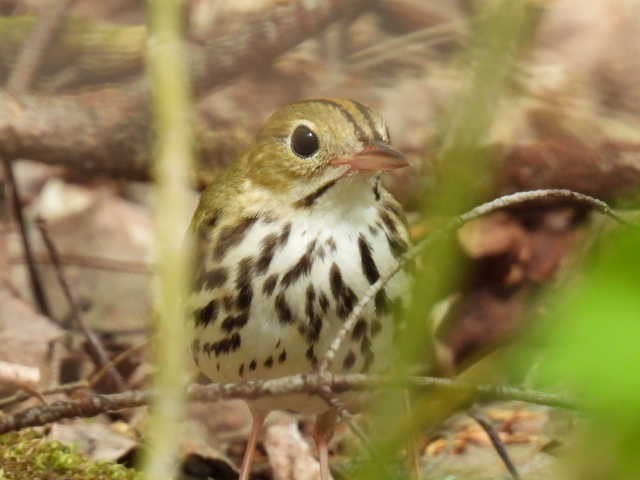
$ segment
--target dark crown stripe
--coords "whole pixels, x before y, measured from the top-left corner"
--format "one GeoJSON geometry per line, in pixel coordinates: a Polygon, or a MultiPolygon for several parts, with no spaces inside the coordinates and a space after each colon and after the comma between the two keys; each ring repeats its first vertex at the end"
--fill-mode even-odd
{"type": "Polygon", "coordinates": [[[364,131],[355,118],[343,105],[335,101],[326,99],[318,99],[313,101],[319,103],[329,105],[339,110],[345,118],[352,126],[357,137],[361,142],[365,142],[368,139],[364,131]]]}
{"type": "Polygon", "coordinates": [[[383,137],[382,137],[377,129],[369,108],[362,104],[354,100],[350,100],[364,118],[366,121],[372,133],[373,139],[380,142],[384,141],[383,137]]]}

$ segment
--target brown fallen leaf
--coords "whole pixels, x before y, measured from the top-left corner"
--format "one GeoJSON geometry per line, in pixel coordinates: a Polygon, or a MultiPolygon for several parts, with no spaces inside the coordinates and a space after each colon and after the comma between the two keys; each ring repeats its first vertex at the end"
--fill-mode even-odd
{"type": "MultiPolygon", "coordinates": [[[[40,385],[44,385],[53,378],[56,370],[49,357],[50,343],[62,338],[62,330],[45,317],[37,313],[30,304],[19,298],[6,288],[0,288],[0,361],[17,364],[39,369],[41,376],[40,385]]],[[[0,386],[0,392],[6,393],[13,389],[6,386],[0,386]]]]}

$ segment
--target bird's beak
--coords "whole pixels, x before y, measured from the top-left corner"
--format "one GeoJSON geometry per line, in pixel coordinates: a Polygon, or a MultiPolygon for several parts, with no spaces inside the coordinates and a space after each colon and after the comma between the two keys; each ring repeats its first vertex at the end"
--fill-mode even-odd
{"type": "Polygon", "coordinates": [[[359,153],[349,157],[339,157],[329,162],[333,165],[348,165],[352,170],[359,171],[379,171],[390,170],[405,167],[409,165],[406,159],[401,153],[389,146],[383,143],[373,143],[365,146],[359,153]]]}

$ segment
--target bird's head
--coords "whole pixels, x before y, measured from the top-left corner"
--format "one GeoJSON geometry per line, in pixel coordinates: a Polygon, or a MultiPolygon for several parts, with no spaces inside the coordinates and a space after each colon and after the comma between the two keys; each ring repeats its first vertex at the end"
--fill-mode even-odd
{"type": "Polygon", "coordinates": [[[369,108],[355,101],[336,99],[316,99],[297,102],[284,107],[271,116],[257,135],[256,140],[243,159],[243,173],[254,184],[272,191],[276,195],[286,196],[304,202],[305,197],[312,194],[325,186],[330,187],[346,179],[350,182],[367,182],[378,172],[407,166],[407,162],[400,153],[390,147],[388,129],[380,116],[369,108]]]}

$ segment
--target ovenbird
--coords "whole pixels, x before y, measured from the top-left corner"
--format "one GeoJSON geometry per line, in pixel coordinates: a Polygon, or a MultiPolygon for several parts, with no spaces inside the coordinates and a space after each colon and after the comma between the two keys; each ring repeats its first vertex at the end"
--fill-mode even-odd
{"type": "MultiPolygon", "coordinates": [[[[380,183],[380,172],[408,165],[402,156],[390,147],[388,129],[380,116],[359,102],[335,99],[313,99],[288,105],[271,116],[258,134],[253,144],[218,180],[203,193],[192,222],[196,256],[196,274],[192,304],[194,310],[195,334],[191,347],[193,359],[200,371],[212,381],[229,382],[272,378],[313,371],[358,300],[381,275],[395,265],[399,256],[407,249],[409,241],[405,218],[399,205],[380,183]]],[[[392,305],[400,301],[406,287],[406,275],[396,275],[367,307],[336,355],[333,370],[340,372],[367,372],[381,369],[394,336],[392,305]]],[[[253,425],[239,478],[247,480],[255,443],[264,416],[274,408],[320,415],[329,409],[324,400],[303,393],[252,400],[253,425]]],[[[326,434],[317,434],[322,478],[328,479],[326,434]]]]}

